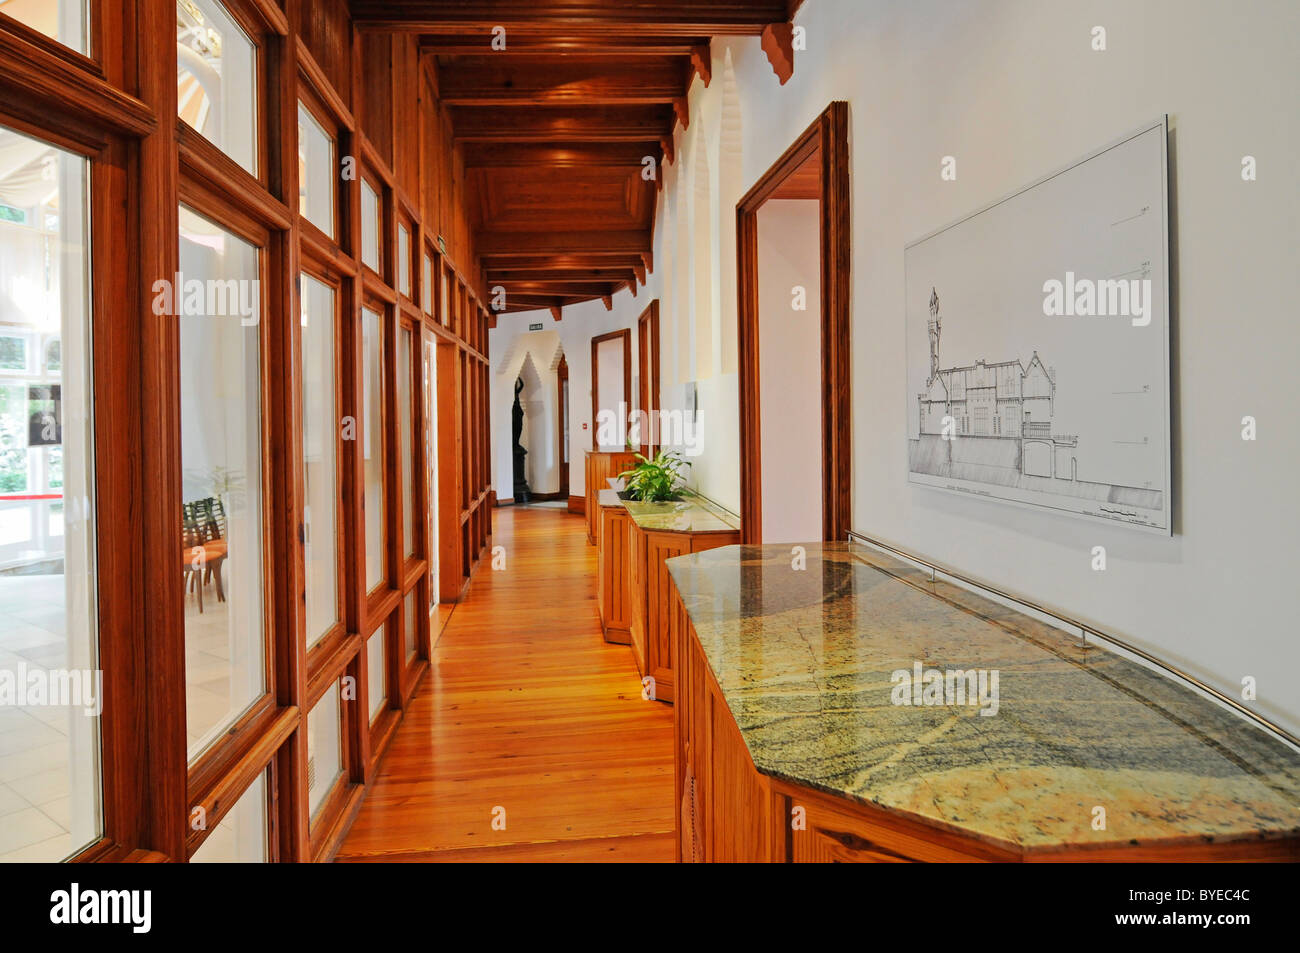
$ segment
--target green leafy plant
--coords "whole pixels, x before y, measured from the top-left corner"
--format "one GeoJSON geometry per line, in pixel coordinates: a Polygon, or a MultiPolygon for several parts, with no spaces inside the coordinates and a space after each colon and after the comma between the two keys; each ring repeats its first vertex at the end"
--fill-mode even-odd
{"type": "Polygon", "coordinates": [[[661,451],[651,460],[639,453],[635,455],[638,462],[636,466],[618,475],[625,481],[625,491],[632,499],[644,502],[660,502],[678,499],[678,492],[682,479],[681,469],[691,464],[683,459],[679,451],[661,451]]]}

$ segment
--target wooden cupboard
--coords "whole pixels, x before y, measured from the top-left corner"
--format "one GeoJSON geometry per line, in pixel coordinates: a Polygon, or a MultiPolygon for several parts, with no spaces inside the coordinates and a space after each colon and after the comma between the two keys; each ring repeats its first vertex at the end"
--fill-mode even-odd
{"type": "Polygon", "coordinates": [[[703,532],[656,530],[645,529],[633,519],[630,524],[631,642],[641,676],[654,678],[653,699],[671,703],[674,699],[673,644],[687,622],[664,561],[674,557],[740,543],[740,529],[703,532]]]}
{"type": "Polygon", "coordinates": [[[604,490],[600,496],[599,513],[600,526],[598,548],[599,569],[598,574],[598,607],[605,641],[618,644],[631,644],[630,548],[630,515],[613,490],[604,490]]]}
{"type": "Polygon", "coordinates": [[[599,492],[608,488],[606,480],[631,468],[636,463],[633,451],[590,451],[586,452],[585,471],[585,493],[588,542],[597,545],[599,530],[599,492]]]}
{"type": "Polygon", "coordinates": [[[1293,861],[1300,859],[1300,842],[1296,838],[1215,843],[1202,840],[1093,849],[1075,845],[1032,851],[1011,850],[959,833],[886,812],[867,803],[838,797],[758,772],[674,587],[671,593],[674,617],[683,621],[674,645],[676,683],[674,713],[676,802],[679,806],[678,860],[686,862],[873,863],[948,862],[1166,862],[1293,861]]]}

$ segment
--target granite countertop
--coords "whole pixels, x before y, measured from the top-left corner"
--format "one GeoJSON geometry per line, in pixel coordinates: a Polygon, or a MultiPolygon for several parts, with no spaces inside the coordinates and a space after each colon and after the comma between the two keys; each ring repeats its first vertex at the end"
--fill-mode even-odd
{"type": "Polygon", "coordinates": [[[735,517],[701,497],[689,493],[681,501],[652,503],[627,500],[624,504],[634,522],[644,530],[655,531],[693,533],[736,532],[740,527],[735,517]]]}
{"type": "Polygon", "coordinates": [[[791,545],[726,547],[666,560],[707,659],[758,771],[1021,852],[1138,844],[1262,839],[1300,834],[1300,755],[1286,743],[1195,693],[1179,682],[951,584],[930,582],[928,575],[862,546],[806,543],[806,569],[794,569],[791,545]],[[936,686],[925,671],[984,670],[984,695],[961,704],[957,680],[936,686]],[[1105,807],[1105,830],[1092,829],[1096,806],[1105,807]],[[899,673],[913,677],[920,665],[922,686],[912,690],[899,673]]]}

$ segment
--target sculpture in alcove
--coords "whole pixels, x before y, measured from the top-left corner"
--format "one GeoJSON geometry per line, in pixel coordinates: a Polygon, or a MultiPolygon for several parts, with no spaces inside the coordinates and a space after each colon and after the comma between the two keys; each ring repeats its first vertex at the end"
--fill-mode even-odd
{"type": "Polygon", "coordinates": [[[521,378],[516,378],[514,390],[515,396],[512,410],[513,458],[513,495],[515,504],[524,504],[528,502],[530,493],[525,474],[525,457],[528,451],[521,446],[520,442],[523,426],[524,411],[520,399],[520,395],[525,385],[521,378]]]}

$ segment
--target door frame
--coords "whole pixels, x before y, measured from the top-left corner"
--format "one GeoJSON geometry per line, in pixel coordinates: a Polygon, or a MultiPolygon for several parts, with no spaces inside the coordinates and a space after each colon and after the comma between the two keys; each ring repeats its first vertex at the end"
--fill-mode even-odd
{"type": "Polygon", "coordinates": [[[645,414],[646,430],[641,434],[640,451],[644,456],[651,459],[662,443],[656,416],[661,404],[660,379],[660,332],[659,299],[652,300],[637,320],[637,341],[639,376],[639,408],[645,414]]]}
{"type": "Polygon", "coordinates": [[[851,517],[851,463],[850,294],[851,232],[847,101],[834,101],[737,203],[740,494],[742,543],[757,544],[762,542],[760,390],[759,385],[758,210],[805,161],[820,151],[821,171],[820,231],[821,297],[820,334],[821,343],[823,540],[836,541],[846,539],[851,517]]]}
{"type": "MultiPolygon", "coordinates": [[[[632,398],[631,389],[631,330],[626,328],[591,337],[591,402],[592,406],[591,427],[591,442],[593,452],[602,450],[597,442],[599,401],[598,366],[598,347],[603,342],[621,338],[623,349],[623,401],[626,408],[632,398]]],[[[615,452],[625,449],[619,446],[615,452]]]]}

